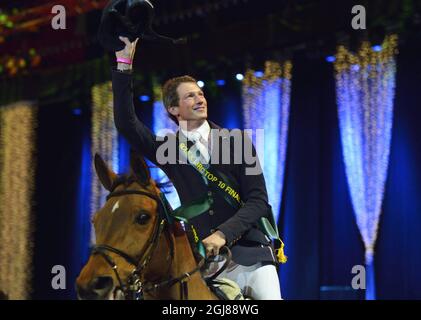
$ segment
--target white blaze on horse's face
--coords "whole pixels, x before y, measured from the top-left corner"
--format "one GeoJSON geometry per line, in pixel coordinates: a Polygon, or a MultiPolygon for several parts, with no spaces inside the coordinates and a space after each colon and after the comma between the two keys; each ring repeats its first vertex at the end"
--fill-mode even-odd
{"type": "Polygon", "coordinates": [[[119,207],[119,201],[117,201],[114,205],[112,209],[112,213],[114,213],[119,207]]]}

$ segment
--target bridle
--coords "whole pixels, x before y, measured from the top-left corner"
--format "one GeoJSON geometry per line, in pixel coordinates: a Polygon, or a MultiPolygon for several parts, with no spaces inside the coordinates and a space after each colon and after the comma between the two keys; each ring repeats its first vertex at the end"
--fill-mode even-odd
{"type": "MultiPolygon", "coordinates": [[[[157,290],[163,287],[170,287],[180,282],[180,299],[188,299],[188,290],[187,283],[191,275],[199,271],[204,264],[204,259],[201,260],[196,268],[175,278],[170,277],[167,279],[157,283],[142,283],[142,273],[150,262],[159,242],[159,239],[164,230],[169,230],[165,227],[168,223],[167,206],[161,197],[151,193],[139,190],[123,190],[121,191],[114,191],[109,194],[106,199],[109,200],[110,198],[125,195],[143,195],[155,200],[159,207],[157,221],[154,225],[152,235],[148,240],[137,259],[118,249],[104,244],[93,245],[91,254],[94,255],[98,254],[102,256],[107,263],[112,269],[117,279],[119,286],[115,288],[114,293],[117,289],[123,292],[126,299],[131,300],[139,300],[143,298],[143,293],[157,290]],[[134,267],[130,275],[127,279],[126,283],[123,282],[118,271],[117,265],[109,254],[109,252],[117,255],[122,258],[128,263],[134,267]]],[[[169,264],[168,275],[171,268],[174,256],[174,243],[167,232],[169,238],[171,263],[169,264]]]]}

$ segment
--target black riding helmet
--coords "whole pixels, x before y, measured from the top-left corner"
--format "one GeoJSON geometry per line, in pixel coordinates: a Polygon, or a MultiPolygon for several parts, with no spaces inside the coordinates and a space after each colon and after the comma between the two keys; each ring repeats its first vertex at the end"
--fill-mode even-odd
{"type": "Polygon", "coordinates": [[[119,38],[120,35],[128,38],[132,42],[137,38],[148,41],[172,44],[179,44],[187,42],[185,38],[175,39],[163,36],[158,34],[152,29],[152,25],[154,16],[154,8],[150,0],[111,0],[104,9],[102,15],[98,35],[99,40],[102,46],[108,50],[113,51],[118,51],[123,49],[125,45],[119,38]]]}

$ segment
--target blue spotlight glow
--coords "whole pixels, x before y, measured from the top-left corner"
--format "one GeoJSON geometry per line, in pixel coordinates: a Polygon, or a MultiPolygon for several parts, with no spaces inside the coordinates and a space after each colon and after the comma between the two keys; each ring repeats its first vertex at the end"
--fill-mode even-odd
{"type": "Polygon", "coordinates": [[[150,97],[147,95],[141,95],[139,98],[140,101],[142,102],[146,102],[150,101],[150,97]]]}
{"type": "Polygon", "coordinates": [[[217,80],[216,83],[218,86],[224,86],[226,84],[225,80],[217,80]]]}
{"type": "Polygon", "coordinates": [[[336,57],[334,56],[327,56],[326,59],[327,62],[331,63],[335,61],[336,59],[336,57]]]}
{"type": "Polygon", "coordinates": [[[72,111],[73,115],[80,116],[82,114],[82,110],[79,108],[74,108],[72,111]]]}
{"type": "Polygon", "coordinates": [[[76,209],[74,230],[76,235],[73,248],[72,265],[73,267],[71,271],[73,275],[77,275],[80,271],[80,267],[86,262],[89,256],[89,252],[91,225],[90,221],[91,209],[90,205],[91,193],[91,178],[92,174],[91,165],[92,158],[91,153],[91,141],[89,135],[89,131],[84,133],[82,144],[82,150],[81,155],[77,197],[75,210],[76,209]]]}
{"type": "Polygon", "coordinates": [[[382,46],[380,45],[374,45],[373,47],[372,45],[372,50],[376,52],[380,52],[382,50],[382,46]]]}
{"type": "Polygon", "coordinates": [[[263,77],[264,73],[261,71],[255,71],[254,75],[258,78],[259,78],[263,77]]]}
{"type": "MultiPolygon", "coordinates": [[[[162,102],[160,101],[155,101],[153,105],[153,131],[156,135],[160,136],[164,136],[167,134],[174,134],[178,129],[177,125],[168,117],[168,114],[162,102]]],[[[166,192],[165,195],[172,208],[174,209],[180,206],[180,200],[177,192],[175,188],[173,186],[166,188],[166,192]]],[[[165,181],[169,181],[168,177],[165,174],[161,169],[157,168],[150,171],[153,179],[160,182],[165,181]]]]}
{"type": "Polygon", "coordinates": [[[121,173],[128,173],[130,170],[130,146],[127,141],[123,136],[119,135],[118,138],[118,147],[117,145],[118,151],[118,172],[121,173]]]}

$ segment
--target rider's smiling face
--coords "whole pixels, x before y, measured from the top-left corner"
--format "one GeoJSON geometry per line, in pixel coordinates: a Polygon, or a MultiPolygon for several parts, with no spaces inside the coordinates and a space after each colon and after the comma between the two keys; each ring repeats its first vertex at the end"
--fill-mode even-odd
{"type": "Polygon", "coordinates": [[[170,113],[176,117],[180,123],[180,121],[205,120],[207,117],[207,102],[203,92],[197,84],[192,82],[183,82],[178,86],[177,91],[179,99],[179,106],[171,106],[169,109],[170,113]]]}

